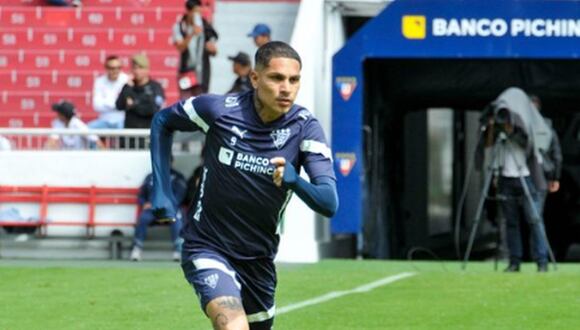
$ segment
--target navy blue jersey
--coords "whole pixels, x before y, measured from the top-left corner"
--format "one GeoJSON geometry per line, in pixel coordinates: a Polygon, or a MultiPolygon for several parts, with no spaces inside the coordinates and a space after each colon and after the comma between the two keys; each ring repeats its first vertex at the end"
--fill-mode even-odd
{"type": "Polygon", "coordinates": [[[200,248],[208,246],[237,259],[274,258],[279,241],[277,228],[292,194],[291,190],[278,187],[272,181],[274,166],[270,164],[270,159],[278,156],[283,157],[297,169],[303,166],[312,181],[324,177],[335,180],[330,151],[320,125],[310,112],[295,104],[289,112],[272,122],[263,124],[254,107],[252,91],[241,94],[220,96],[216,95],[205,95],[189,99],[173,106],[169,111],[192,123],[206,134],[206,142],[203,155],[204,163],[200,184],[182,233],[187,245],[200,248]]]}

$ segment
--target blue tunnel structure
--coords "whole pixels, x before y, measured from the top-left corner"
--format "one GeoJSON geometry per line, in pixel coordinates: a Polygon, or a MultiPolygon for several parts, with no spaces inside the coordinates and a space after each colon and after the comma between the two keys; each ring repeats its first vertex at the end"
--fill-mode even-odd
{"type": "MultiPolygon", "coordinates": [[[[506,88],[515,85],[542,98],[548,117],[553,117],[560,139],[565,139],[580,107],[580,2],[570,1],[400,1],[393,2],[356,32],[333,58],[332,137],[341,206],[331,224],[332,234],[359,237],[359,249],[374,258],[402,258],[413,247],[422,246],[432,249],[445,249],[452,244],[452,231],[456,204],[474,142],[464,136],[477,129],[477,113],[506,88]],[[438,231],[432,223],[430,197],[435,188],[431,183],[429,146],[431,142],[427,127],[430,118],[429,109],[451,108],[452,152],[451,173],[451,213],[447,213],[445,223],[438,231]]],[[[550,239],[566,240],[568,246],[576,237],[559,237],[570,227],[548,228],[550,239]]],[[[580,185],[574,166],[569,166],[566,179],[580,185]]],[[[568,216],[578,212],[567,205],[554,216],[568,216]]],[[[551,202],[554,207],[571,202],[560,199],[551,202]]],[[[464,220],[463,230],[469,226],[469,220],[464,220]]],[[[575,219],[565,226],[576,226],[575,219]]],[[[469,208],[462,218],[469,218],[469,208]]]]}

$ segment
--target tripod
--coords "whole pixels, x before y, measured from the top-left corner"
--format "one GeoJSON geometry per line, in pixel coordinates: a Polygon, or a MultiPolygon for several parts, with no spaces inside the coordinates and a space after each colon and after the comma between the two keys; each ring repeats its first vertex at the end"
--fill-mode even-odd
{"type": "MultiPolygon", "coordinates": [[[[557,269],[556,261],[551,248],[544,229],[541,225],[542,219],[536,206],[533,200],[527,183],[522,174],[522,165],[518,163],[513,150],[507,150],[511,145],[507,143],[508,139],[505,133],[501,132],[498,136],[493,146],[487,172],[484,179],[484,183],[476,211],[475,218],[471,231],[462,265],[462,269],[466,268],[473,246],[477,229],[481,220],[484,203],[490,188],[493,177],[502,172],[502,165],[505,164],[506,154],[510,156],[520,174],[518,178],[525,195],[525,199],[524,203],[528,203],[532,213],[532,218],[527,220],[531,226],[531,230],[536,231],[543,241],[547,248],[550,259],[554,265],[554,269],[557,269]]],[[[504,201],[508,198],[503,197],[504,201]]]]}

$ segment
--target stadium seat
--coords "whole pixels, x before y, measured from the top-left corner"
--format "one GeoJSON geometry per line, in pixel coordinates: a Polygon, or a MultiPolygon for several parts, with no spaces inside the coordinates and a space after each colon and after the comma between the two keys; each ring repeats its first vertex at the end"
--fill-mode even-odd
{"type": "MultiPolygon", "coordinates": [[[[0,103],[1,110],[50,113],[50,104],[64,98],[71,100],[83,113],[92,112],[91,98],[94,76],[104,73],[103,62],[108,55],[119,55],[126,71],[130,72],[130,58],[137,53],[146,53],[150,60],[152,77],[160,82],[164,88],[168,104],[177,101],[176,73],[179,61],[178,55],[171,43],[171,27],[183,14],[183,0],[84,0],[81,8],[46,6],[44,0],[5,0],[0,3],[0,78],[3,82],[0,103]]],[[[203,0],[204,12],[210,20],[215,6],[215,0],[203,0]]],[[[14,126],[18,122],[12,121],[10,125],[14,126]]],[[[4,119],[2,125],[8,124],[4,119]]]]}
{"type": "Polygon", "coordinates": [[[97,73],[86,72],[81,71],[43,70],[30,71],[24,70],[12,70],[10,71],[0,71],[0,78],[4,83],[4,87],[6,91],[18,91],[23,90],[36,91],[62,91],[66,90],[71,91],[86,91],[92,89],[94,79],[97,73]]]}

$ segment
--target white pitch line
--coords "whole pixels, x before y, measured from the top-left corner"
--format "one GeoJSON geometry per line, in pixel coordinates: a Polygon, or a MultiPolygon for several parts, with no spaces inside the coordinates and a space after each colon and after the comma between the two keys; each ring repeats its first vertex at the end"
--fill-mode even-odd
{"type": "Polygon", "coordinates": [[[284,314],[307,306],[319,304],[331,300],[350,294],[367,292],[379,287],[416,275],[416,273],[409,272],[405,272],[378,280],[355,288],[350,290],[340,291],[333,291],[321,296],[289,305],[276,309],[276,315],[284,314]]]}

